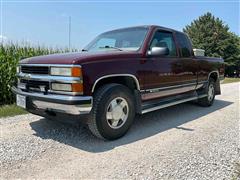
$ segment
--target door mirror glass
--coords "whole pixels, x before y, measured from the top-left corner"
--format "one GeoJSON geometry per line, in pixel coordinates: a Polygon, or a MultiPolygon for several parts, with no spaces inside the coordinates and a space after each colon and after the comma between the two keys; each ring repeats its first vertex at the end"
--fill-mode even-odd
{"type": "Polygon", "coordinates": [[[148,55],[153,56],[158,56],[169,55],[169,49],[166,47],[152,47],[151,50],[148,51],[148,55]]]}

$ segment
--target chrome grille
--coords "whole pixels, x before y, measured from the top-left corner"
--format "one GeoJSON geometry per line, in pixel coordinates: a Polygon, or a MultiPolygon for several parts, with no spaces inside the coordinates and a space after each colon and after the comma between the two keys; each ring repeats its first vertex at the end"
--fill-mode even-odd
{"type": "Polygon", "coordinates": [[[49,82],[45,81],[39,81],[29,80],[21,79],[20,82],[26,84],[28,85],[26,86],[33,87],[45,86],[49,88],[49,82]]]}
{"type": "Polygon", "coordinates": [[[26,92],[40,92],[46,94],[51,93],[56,94],[77,95],[81,95],[84,93],[82,92],[71,92],[59,91],[55,91],[51,89],[51,83],[71,83],[69,84],[76,83],[82,83],[82,77],[78,77],[58,76],[54,76],[50,74],[50,68],[53,67],[82,67],[79,65],[72,65],[52,64],[19,64],[19,73],[17,73],[18,79],[18,83],[17,87],[23,91],[26,92]]]}
{"type": "Polygon", "coordinates": [[[20,83],[23,84],[25,84],[25,87],[27,91],[41,91],[45,92],[49,90],[49,82],[45,81],[40,81],[30,80],[20,79],[20,83]]]}
{"type": "Polygon", "coordinates": [[[47,66],[23,66],[22,64],[21,68],[21,72],[23,73],[32,74],[49,74],[49,67],[47,66]]]}

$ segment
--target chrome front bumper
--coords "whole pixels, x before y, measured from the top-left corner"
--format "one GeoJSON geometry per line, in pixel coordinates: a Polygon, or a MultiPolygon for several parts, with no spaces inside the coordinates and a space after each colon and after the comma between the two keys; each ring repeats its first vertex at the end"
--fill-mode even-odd
{"type": "Polygon", "coordinates": [[[92,97],[90,96],[74,96],[64,95],[48,94],[44,95],[43,93],[28,92],[22,91],[22,90],[15,87],[12,87],[12,91],[16,94],[18,94],[26,97],[27,101],[26,100],[27,104],[26,110],[27,109],[31,106],[31,108],[44,110],[54,112],[58,112],[62,113],[75,115],[86,114],[90,113],[90,112],[92,108],[92,97]]]}

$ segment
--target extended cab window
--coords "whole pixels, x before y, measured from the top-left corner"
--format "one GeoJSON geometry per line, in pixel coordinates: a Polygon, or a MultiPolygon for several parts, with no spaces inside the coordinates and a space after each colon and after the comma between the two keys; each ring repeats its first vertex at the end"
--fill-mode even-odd
{"type": "Polygon", "coordinates": [[[191,57],[192,53],[191,52],[192,50],[191,45],[186,35],[182,33],[176,33],[176,38],[179,45],[180,55],[181,53],[182,57],[191,57]]]}
{"type": "Polygon", "coordinates": [[[153,47],[167,47],[169,50],[169,55],[167,56],[176,56],[176,47],[174,42],[172,33],[169,32],[157,31],[153,37],[152,41],[150,45],[150,50],[153,47]]]}

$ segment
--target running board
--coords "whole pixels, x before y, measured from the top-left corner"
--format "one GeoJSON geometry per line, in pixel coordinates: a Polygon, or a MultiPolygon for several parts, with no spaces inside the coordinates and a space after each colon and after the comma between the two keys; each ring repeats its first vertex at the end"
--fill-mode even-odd
{"type": "Polygon", "coordinates": [[[148,108],[143,108],[141,112],[143,114],[153,111],[157,110],[171,106],[179,104],[190,101],[196,100],[207,96],[207,94],[204,94],[202,95],[191,97],[186,98],[173,101],[169,102],[164,102],[154,103],[149,105],[149,104],[146,106],[153,106],[148,108]]]}

